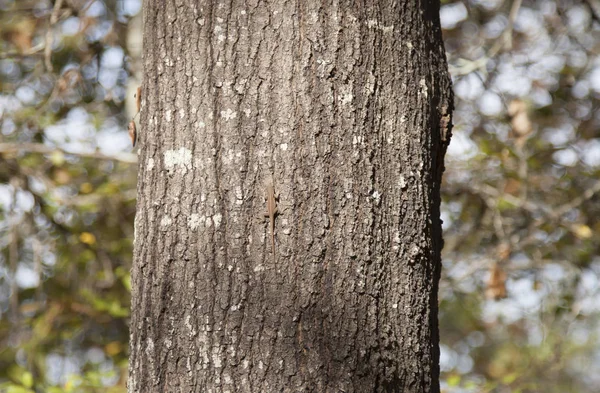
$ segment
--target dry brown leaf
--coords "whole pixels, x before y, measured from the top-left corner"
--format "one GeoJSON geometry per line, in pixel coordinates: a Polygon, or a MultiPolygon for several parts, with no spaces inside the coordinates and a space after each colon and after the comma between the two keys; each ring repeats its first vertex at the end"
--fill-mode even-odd
{"type": "Polygon", "coordinates": [[[529,116],[527,103],[519,99],[514,99],[508,106],[508,114],[511,118],[512,135],[516,140],[516,145],[523,146],[528,135],[534,130],[529,116]]]}
{"type": "Polygon", "coordinates": [[[129,122],[128,128],[129,136],[131,140],[133,148],[134,147],[135,147],[137,137],[136,126],[134,121],[133,120],[129,122]]]}
{"type": "Polygon", "coordinates": [[[488,298],[496,300],[505,298],[507,297],[506,284],[507,275],[497,262],[490,268],[490,275],[487,282],[487,287],[485,293],[488,298]]]}
{"type": "Polygon", "coordinates": [[[36,24],[34,20],[30,19],[23,19],[8,28],[4,38],[12,43],[17,49],[21,53],[26,53],[30,50],[32,46],[32,42],[35,31],[36,24]]]}
{"type": "Polygon", "coordinates": [[[53,173],[54,181],[58,184],[64,185],[66,184],[70,184],[72,180],[70,173],[66,170],[62,168],[56,168],[53,173]]]}
{"type": "Polygon", "coordinates": [[[504,193],[507,194],[514,195],[514,196],[518,195],[519,191],[521,187],[521,181],[517,179],[512,179],[512,178],[507,180],[504,186],[504,193]]]}
{"type": "Polygon", "coordinates": [[[510,244],[508,243],[500,243],[496,249],[498,261],[504,261],[508,259],[510,255],[511,251],[510,244]]]}
{"type": "Polygon", "coordinates": [[[136,113],[138,113],[140,112],[141,104],[141,87],[140,85],[137,89],[136,96],[135,94],[136,102],[136,113]]]}

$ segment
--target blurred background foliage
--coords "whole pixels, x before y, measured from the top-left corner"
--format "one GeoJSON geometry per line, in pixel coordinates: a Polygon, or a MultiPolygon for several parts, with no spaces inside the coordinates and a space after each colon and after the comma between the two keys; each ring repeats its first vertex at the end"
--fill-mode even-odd
{"type": "MultiPolygon", "coordinates": [[[[600,94],[600,0],[442,0],[441,18],[456,97],[454,134],[447,158],[442,211],[446,239],[440,295],[442,389],[446,392],[596,392],[600,383],[600,221],[600,113],[596,107],[600,94]]],[[[140,0],[0,0],[0,241],[0,392],[125,392],[128,353],[129,279],[135,207],[136,160],[127,132],[127,124],[135,114],[135,89],[139,86],[141,43],[140,0]]]]}
{"type": "Polygon", "coordinates": [[[0,128],[0,392],[125,392],[128,353],[129,279],[135,209],[136,161],[125,127],[133,114],[126,110],[126,98],[138,84],[135,80],[141,48],[140,1],[38,0],[0,0],[0,128]]]}

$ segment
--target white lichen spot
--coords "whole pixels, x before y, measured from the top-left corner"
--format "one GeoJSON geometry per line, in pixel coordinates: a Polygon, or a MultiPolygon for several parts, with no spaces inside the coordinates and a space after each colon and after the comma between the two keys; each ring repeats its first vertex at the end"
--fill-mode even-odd
{"type": "Polygon", "coordinates": [[[215,368],[221,368],[222,366],[222,360],[220,357],[219,349],[220,348],[217,347],[213,348],[212,359],[215,368]]]}
{"type": "Polygon", "coordinates": [[[364,141],[364,136],[360,135],[354,135],[352,141],[353,147],[357,147],[359,144],[362,145],[364,141]]]}
{"type": "Polygon", "coordinates": [[[374,200],[376,204],[378,204],[380,203],[381,195],[379,191],[375,190],[372,194],[371,196],[373,200],[374,200]]]}
{"type": "Polygon", "coordinates": [[[181,166],[186,170],[191,168],[192,156],[191,150],[183,147],[177,150],[169,150],[164,153],[164,162],[166,169],[170,171],[174,170],[176,166],[181,166]]]}
{"type": "Polygon", "coordinates": [[[244,114],[247,115],[245,116],[249,118],[251,114],[251,109],[244,109],[244,114]]]}
{"type": "Polygon", "coordinates": [[[260,370],[264,369],[264,363],[261,361],[259,361],[258,367],[260,370]]]}
{"type": "Polygon", "coordinates": [[[197,334],[197,332],[194,326],[191,322],[191,315],[187,315],[185,319],[185,325],[189,331],[191,336],[196,336],[197,334]]]}
{"type": "Polygon", "coordinates": [[[245,359],[242,363],[243,368],[246,369],[248,368],[250,363],[249,360],[245,359]]]}
{"type": "Polygon", "coordinates": [[[411,42],[407,42],[406,45],[408,48],[409,49],[413,50],[411,49],[413,49],[413,44],[411,42]]]}
{"type": "Polygon", "coordinates": [[[351,199],[353,198],[353,194],[350,192],[346,192],[345,195],[346,199],[351,199]]]}
{"type": "Polygon", "coordinates": [[[394,309],[397,309],[398,308],[398,304],[396,303],[392,305],[393,310],[394,309]]]}
{"type": "Polygon", "coordinates": [[[148,353],[154,350],[154,343],[152,339],[150,338],[148,338],[146,344],[146,352],[148,353]]]}
{"type": "Polygon", "coordinates": [[[179,117],[180,119],[184,119],[185,117],[185,111],[183,108],[179,110],[179,117]]]}
{"type": "Polygon", "coordinates": [[[282,143],[280,146],[280,147],[282,151],[286,151],[288,148],[288,144],[286,143],[282,143]]]}
{"type": "Polygon", "coordinates": [[[169,67],[172,67],[174,64],[173,60],[170,58],[166,58],[165,61],[165,65],[169,67]]]}
{"type": "Polygon", "coordinates": [[[234,189],[235,199],[236,197],[235,204],[238,205],[242,205],[244,202],[244,193],[242,187],[238,186],[237,185],[234,189]]]}
{"type": "Polygon", "coordinates": [[[164,342],[166,347],[169,349],[172,347],[172,340],[170,338],[166,338],[164,342]]]}
{"type": "Polygon", "coordinates": [[[223,153],[221,157],[226,164],[230,164],[233,159],[234,155],[234,150],[230,149],[227,150],[227,151],[223,153]]]}
{"type": "Polygon", "coordinates": [[[221,35],[218,35],[217,39],[220,43],[221,42],[225,41],[226,37],[224,34],[219,34],[221,35]]]}
{"type": "Polygon", "coordinates": [[[170,110],[166,110],[165,113],[165,118],[166,122],[171,122],[172,120],[172,111],[170,110]]]}
{"type": "Polygon", "coordinates": [[[292,226],[290,225],[288,220],[282,219],[282,224],[284,227],[282,231],[284,235],[290,235],[292,231],[292,226]]]}
{"type": "Polygon", "coordinates": [[[203,18],[199,18],[198,20],[197,18],[197,22],[200,26],[204,26],[205,22],[205,19],[203,18]]]}
{"type": "Polygon", "coordinates": [[[394,143],[394,133],[389,133],[387,136],[386,140],[389,145],[390,143],[390,145],[394,143]]]}
{"type": "Polygon", "coordinates": [[[223,111],[220,112],[222,118],[224,118],[226,122],[227,121],[234,119],[237,117],[237,113],[228,108],[227,110],[223,111]]]}
{"type": "Polygon", "coordinates": [[[196,213],[192,213],[188,219],[187,224],[191,230],[195,230],[201,226],[204,222],[205,221],[204,217],[196,213]]]}
{"type": "Polygon", "coordinates": [[[166,215],[162,217],[162,218],[159,225],[162,230],[165,230],[171,225],[173,221],[171,217],[166,215]]]}
{"type": "Polygon", "coordinates": [[[405,189],[407,185],[405,178],[403,175],[400,175],[399,180],[399,184],[401,189],[405,189]]]}
{"type": "Polygon", "coordinates": [[[154,167],[155,163],[153,158],[149,158],[146,164],[146,170],[151,172],[154,167]]]}
{"type": "Polygon", "coordinates": [[[342,105],[347,105],[352,103],[353,99],[353,94],[350,92],[342,95],[340,101],[342,105]]]}
{"type": "Polygon", "coordinates": [[[261,264],[257,265],[254,269],[253,268],[254,272],[259,272],[264,271],[264,266],[261,264]]]}
{"type": "Polygon", "coordinates": [[[368,28],[373,29],[379,30],[386,34],[389,33],[393,32],[394,28],[394,25],[386,26],[380,23],[376,20],[372,19],[366,22],[368,28]]]}
{"type": "Polygon", "coordinates": [[[234,267],[232,265],[228,265],[227,268],[228,271],[231,272],[233,271],[234,267]]]}
{"type": "Polygon", "coordinates": [[[242,15],[246,15],[246,11],[245,10],[241,10],[240,13],[242,15]]]}
{"type": "Polygon", "coordinates": [[[223,23],[224,19],[223,21],[223,18],[217,17],[216,19],[218,23],[223,23]]]}
{"type": "Polygon", "coordinates": [[[217,25],[215,25],[214,29],[214,33],[218,34],[219,33],[224,29],[221,26],[217,25]]]}
{"type": "Polygon", "coordinates": [[[138,214],[136,214],[134,220],[134,231],[133,244],[135,245],[138,233],[138,229],[141,224],[141,219],[138,219],[138,217],[142,215],[138,214]]]}
{"type": "Polygon", "coordinates": [[[400,118],[400,123],[405,123],[408,119],[406,115],[402,115],[400,118]]]}
{"type": "Polygon", "coordinates": [[[428,96],[428,88],[425,79],[421,79],[419,82],[419,83],[421,87],[421,93],[426,99],[428,96]]]}
{"type": "Polygon", "coordinates": [[[231,377],[227,374],[225,374],[223,378],[226,385],[227,384],[232,384],[233,381],[231,377]]]}
{"type": "Polygon", "coordinates": [[[202,129],[205,128],[206,125],[205,124],[203,121],[200,121],[196,124],[198,124],[198,128],[202,129]]]}
{"type": "Polygon", "coordinates": [[[222,216],[219,212],[212,217],[212,220],[214,224],[215,228],[219,228],[221,224],[222,220],[222,216]]]}
{"type": "Polygon", "coordinates": [[[413,245],[411,248],[410,252],[410,256],[414,257],[420,254],[420,249],[417,245],[413,245]]]}

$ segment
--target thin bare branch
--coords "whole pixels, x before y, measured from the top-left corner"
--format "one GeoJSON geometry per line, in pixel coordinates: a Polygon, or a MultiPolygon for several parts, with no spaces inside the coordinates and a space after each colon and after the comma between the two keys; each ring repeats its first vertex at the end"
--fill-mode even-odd
{"type": "Polygon", "coordinates": [[[0,143],[0,153],[10,153],[23,152],[43,154],[61,153],[67,155],[71,155],[88,158],[94,158],[104,160],[112,160],[127,163],[137,163],[137,156],[132,153],[118,153],[111,155],[105,154],[98,152],[71,152],[42,144],[34,143],[0,143]]]}
{"type": "Polygon", "coordinates": [[[25,51],[11,51],[3,53],[0,53],[0,59],[15,58],[20,58],[24,57],[31,56],[38,54],[45,50],[45,44],[46,43],[42,42],[37,45],[32,47],[29,49],[25,51]]]}
{"type": "Polygon", "coordinates": [[[45,49],[44,53],[45,57],[45,64],[47,72],[52,72],[53,68],[51,60],[53,39],[53,28],[57,21],[59,12],[62,6],[63,0],[56,0],[50,19],[49,25],[46,33],[45,40],[45,49]]]}
{"type": "Polygon", "coordinates": [[[508,17],[508,22],[506,27],[502,33],[487,52],[486,54],[479,58],[472,61],[465,59],[459,59],[459,62],[463,64],[458,67],[450,67],[451,74],[454,76],[461,76],[469,74],[474,71],[479,70],[484,73],[488,62],[502,51],[512,49],[512,38],[514,23],[515,21],[522,3],[522,0],[514,0],[511,7],[508,17]]]}
{"type": "Polygon", "coordinates": [[[585,0],[591,10],[593,19],[597,21],[598,22],[600,22],[600,0],[585,0]]]}
{"type": "Polygon", "coordinates": [[[600,192],[600,180],[592,187],[588,189],[580,196],[574,199],[570,202],[560,206],[552,213],[553,217],[557,218],[578,207],[586,201],[593,197],[596,194],[600,192]]]}

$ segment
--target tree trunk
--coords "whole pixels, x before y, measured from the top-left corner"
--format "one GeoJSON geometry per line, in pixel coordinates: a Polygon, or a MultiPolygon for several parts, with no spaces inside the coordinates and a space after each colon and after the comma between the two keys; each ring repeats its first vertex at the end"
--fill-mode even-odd
{"type": "Polygon", "coordinates": [[[442,242],[439,209],[443,158],[449,138],[452,99],[438,15],[440,2],[431,0],[306,1],[172,1],[146,0],[144,11],[144,98],[139,135],[139,179],[132,289],[130,392],[439,392],[437,297],[442,242]],[[275,249],[273,254],[265,191],[271,183],[279,197],[274,226],[275,249]]]}

